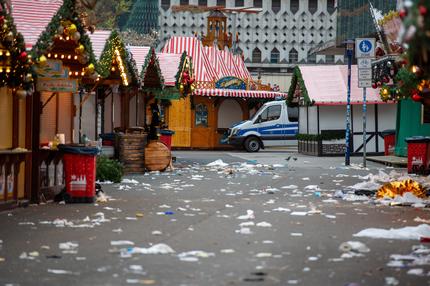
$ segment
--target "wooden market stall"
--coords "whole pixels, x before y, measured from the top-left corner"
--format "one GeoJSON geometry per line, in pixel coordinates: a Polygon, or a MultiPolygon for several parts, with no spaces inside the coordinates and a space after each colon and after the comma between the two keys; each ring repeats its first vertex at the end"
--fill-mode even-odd
{"type": "Polygon", "coordinates": [[[0,1],[0,36],[0,129],[3,133],[0,137],[0,210],[11,207],[16,206],[19,201],[29,199],[31,192],[31,183],[30,179],[31,173],[31,115],[32,99],[33,76],[31,70],[32,61],[27,54],[23,37],[17,30],[11,12],[11,8],[5,0],[0,1]]]}
{"type": "Polygon", "coordinates": [[[161,53],[178,54],[185,52],[192,60],[191,72],[193,76],[192,93],[184,100],[174,101],[169,109],[169,127],[180,135],[173,138],[173,146],[187,148],[205,148],[212,149],[226,146],[219,143],[226,129],[234,123],[248,119],[250,115],[250,110],[254,105],[256,101],[286,97],[287,95],[283,93],[271,91],[268,87],[253,81],[240,56],[235,55],[227,50],[221,51],[215,46],[204,47],[201,41],[195,37],[172,37],[167,41],[161,53]],[[185,122],[180,131],[175,129],[175,122],[185,122]]]}
{"type": "Polygon", "coordinates": [[[78,142],[81,138],[79,115],[82,111],[80,104],[86,93],[85,87],[92,86],[97,78],[95,71],[95,59],[87,32],[90,27],[85,26],[83,15],[73,0],[56,1],[30,1],[13,0],[14,13],[20,17],[21,28],[25,33],[25,37],[31,39],[30,45],[33,58],[36,63],[37,78],[36,91],[34,95],[32,148],[33,154],[32,187],[32,200],[36,202],[43,197],[50,197],[63,188],[64,182],[62,163],[62,157],[56,148],[57,143],[71,143],[78,142]]]}

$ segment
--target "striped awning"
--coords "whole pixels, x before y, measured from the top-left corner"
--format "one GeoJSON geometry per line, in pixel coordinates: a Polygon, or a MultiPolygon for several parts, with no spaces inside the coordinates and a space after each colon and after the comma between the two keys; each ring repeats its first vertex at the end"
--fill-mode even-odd
{"type": "Polygon", "coordinates": [[[104,50],[105,45],[111,34],[111,31],[105,30],[97,30],[92,34],[87,34],[90,38],[92,45],[93,51],[97,60],[100,60],[100,58],[104,50]]]}
{"type": "Polygon", "coordinates": [[[204,50],[204,48],[201,41],[195,37],[171,37],[166,43],[163,49],[162,48],[162,53],[168,53],[181,54],[184,52],[193,59],[192,60],[193,65],[195,78],[197,82],[212,82],[218,80],[219,78],[218,74],[214,71],[213,66],[204,50]]]}
{"type": "Polygon", "coordinates": [[[273,98],[271,99],[280,98],[287,98],[288,94],[284,93],[269,91],[263,91],[243,90],[221,89],[196,89],[193,94],[199,96],[211,96],[224,97],[249,98],[273,98]]]}
{"type": "Polygon", "coordinates": [[[180,54],[157,53],[157,57],[160,65],[161,72],[164,78],[165,87],[166,86],[175,86],[176,82],[176,76],[178,72],[179,68],[179,66],[181,63],[181,59],[182,55],[180,54]]]}
{"type": "Polygon", "coordinates": [[[238,55],[234,55],[234,59],[235,63],[239,70],[240,76],[241,79],[250,80],[252,80],[252,77],[249,71],[246,66],[242,56],[237,54],[238,55]]]}
{"type": "Polygon", "coordinates": [[[64,2],[61,0],[11,0],[12,6],[12,15],[18,31],[23,35],[27,49],[31,49],[35,45],[41,34],[45,29],[64,2]]]}

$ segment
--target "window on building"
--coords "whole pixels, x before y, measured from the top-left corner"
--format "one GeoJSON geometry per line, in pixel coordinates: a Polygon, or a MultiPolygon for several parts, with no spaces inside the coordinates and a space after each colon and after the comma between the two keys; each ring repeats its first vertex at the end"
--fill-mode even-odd
{"type": "Polygon", "coordinates": [[[307,61],[308,63],[312,63],[312,64],[316,63],[316,54],[314,53],[315,54],[308,55],[307,61]]]}
{"type": "Polygon", "coordinates": [[[299,0],[291,0],[290,3],[290,11],[294,14],[298,11],[300,6],[299,5],[299,0]]]}
{"type": "Polygon", "coordinates": [[[289,55],[289,63],[297,63],[298,61],[298,54],[297,50],[293,48],[293,49],[290,50],[289,55]]]}
{"type": "Polygon", "coordinates": [[[235,0],[235,7],[243,7],[244,5],[244,0],[235,0]]]}
{"type": "Polygon", "coordinates": [[[262,0],[254,0],[254,7],[258,8],[262,8],[262,0]]]}
{"type": "Polygon", "coordinates": [[[162,9],[167,10],[170,8],[170,0],[161,0],[161,5],[162,9]]]}
{"type": "Polygon", "coordinates": [[[195,126],[198,127],[208,127],[208,110],[206,105],[202,104],[197,104],[195,108],[195,126]]]}
{"type": "Polygon", "coordinates": [[[275,48],[271,51],[271,63],[279,63],[280,56],[280,52],[275,48]]]}
{"type": "Polygon", "coordinates": [[[189,5],[189,0],[180,0],[180,5],[189,5]]]}
{"type": "Polygon", "coordinates": [[[262,58],[261,57],[261,51],[257,48],[255,48],[252,53],[252,62],[257,63],[261,63],[262,58]]]}
{"type": "Polygon", "coordinates": [[[274,13],[278,13],[280,11],[281,7],[281,0],[272,0],[272,10],[274,13]]]}
{"type": "Polygon", "coordinates": [[[207,0],[198,0],[198,5],[201,6],[207,6],[207,0]]]}
{"type": "Polygon", "coordinates": [[[333,64],[335,61],[335,56],[333,55],[326,55],[326,63],[333,64]]]}
{"type": "Polygon", "coordinates": [[[226,0],[217,0],[216,4],[217,6],[221,6],[225,7],[226,5],[226,0]]]}
{"type": "Polygon", "coordinates": [[[335,0],[327,0],[327,10],[331,15],[335,10],[335,0]]]}
{"type": "Polygon", "coordinates": [[[313,15],[318,9],[318,0],[309,0],[308,5],[309,13],[310,11],[313,15]]]}

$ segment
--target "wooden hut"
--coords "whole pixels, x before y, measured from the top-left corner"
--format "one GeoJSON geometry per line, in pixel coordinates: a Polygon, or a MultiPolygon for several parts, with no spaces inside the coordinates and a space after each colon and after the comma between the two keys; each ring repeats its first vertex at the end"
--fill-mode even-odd
{"type": "Polygon", "coordinates": [[[95,59],[87,32],[88,29],[81,18],[82,14],[75,5],[75,1],[71,0],[57,1],[31,1],[13,0],[14,13],[20,20],[19,28],[23,31],[25,38],[30,39],[29,46],[36,65],[38,77],[33,100],[33,124],[32,149],[33,155],[32,186],[32,200],[38,202],[42,195],[46,197],[51,195],[63,188],[62,160],[61,155],[55,148],[57,135],[65,143],[77,142],[80,138],[79,115],[82,111],[81,103],[88,91],[84,88],[94,84],[96,78],[95,69],[95,59]]]}
{"type": "Polygon", "coordinates": [[[267,87],[253,81],[240,56],[234,55],[228,50],[220,51],[216,46],[204,47],[201,41],[195,37],[172,37],[167,42],[162,50],[163,53],[178,54],[185,52],[192,60],[192,71],[194,75],[194,90],[187,100],[174,101],[169,109],[169,127],[177,133],[173,138],[173,146],[184,148],[203,148],[212,149],[226,146],[220,144],[220,140],[226,131],[232,124],[249,118],[251,108],[255,100],[266,100],[278,97],[286,97],[286,94],[272,91],[267,87]],[[181,122],[182,126],[176,129],[175,122],[181,122]]]}
{"type": "Polygon", "coordinates": [[[33,76],[31,72],[31,67],[32,61],[27,54],[23,37],[17,30],[11,12],[11,7],[7,5],[7,1],[0,1],[0,114],[0,130],[2,130],[2,136],[0,136],[0,210],[11,207],[16,206],[19,201],[30,198],[31,190],[31,118],[32,96],[33,76]]]}

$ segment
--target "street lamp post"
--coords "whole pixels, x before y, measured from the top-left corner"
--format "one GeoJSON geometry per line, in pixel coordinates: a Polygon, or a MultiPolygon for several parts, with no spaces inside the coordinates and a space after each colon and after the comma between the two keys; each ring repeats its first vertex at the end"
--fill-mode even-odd
{"type": "Polygon", "coordinates": [[[347,99],[346,120],[346,126],[345,143],[346,147],[345,152],[345,166],[349,166],[350,164],[350,133],[351,111],[351,106],[350,102],[351,90],[351,71],[352,59],[354,47],[355,42],[352,40],[348,40],[345,42],[346,46],[346,53],[348,60],[348,82],[347,99]]]}

